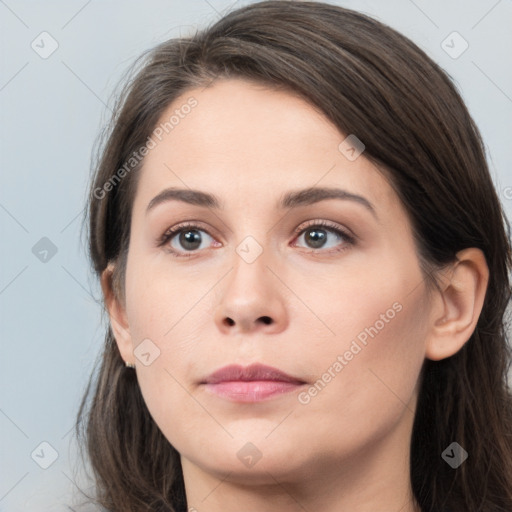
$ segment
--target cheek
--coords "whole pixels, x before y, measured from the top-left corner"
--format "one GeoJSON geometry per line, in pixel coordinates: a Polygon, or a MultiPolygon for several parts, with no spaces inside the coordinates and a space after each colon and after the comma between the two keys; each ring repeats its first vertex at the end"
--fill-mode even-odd
{"type": "Polygon", "coordinates": [[[172,279],[162,274],[162,268],[153,267],[150,262],[139,263],[135,255],[127,267],[127,313],[135,355],[140,360],[137,364],[137,377],[140,389],[150,414],[172,444],[182,445],[187,438],[187,433],[196,421],[204,424],[208,419],[200,405],[191,396],[189,389],[189,376],[197,376],[197,341],[200,337],[201,322],[212,317],[205,309],[208,301],[198,301],[208,291],[208,286],[190,286],[190,279],[172,279]],[[144,272],[138,272],[136,268],[145,268],[144,272]],[[185,424],[181,418],[186,418],[185,424]]]}
{"type": "Polygon", "coordinates": [[[310,338],[303,345],[302,358],[310,362],[308,373],[315,376],[313,384],[301,397],[305,409],[304,413],[313,417],[320,415],[325,418],[326,428],[341,428],[340,421],[347,435],[358,437],[380,427],[393,424],[407,408],[414,410],[413,400],[418,379],[425,356],[428,306],[424,282],[419,271],[403,272],[368,272],[360,277],[346,277],[337,284],[327,286],[320,292],[308,291],[308,303],[331,330],[330,337],[310,338]]]}
{"type": "Polygon", "coordinates": [[[210,432],[220,431],[217,435],[221,436],[223,433],[214,418],[193,396],[187,388],[186,382],[164,363],[161,357],[159,364],[156,360],[152,369],[145,368],[137,373],[138,382],[144,401],[151,416],[162,433],[169,442],[173,446],[182,454],[186,454],[189,450],[207,453],[211,445],[211,437],[210,432]]]}
{"type": "Polygon", "coordinates": [[[197,302],[174,290],[160,279],[151,279],[146,275],[148,285],[132,288],[132,302],[127,307],[130,330],[135,355],[142,363],[138,372],[140,385],[149,393],[154,393],[157,399],[164,394],[171,398],[179,394],[179,383],[184,384],[188,376],[198,374],[193,371],[197,341],[200,337],[195,320],[204,317],[203,304],[199,303],[193,307],[189,305],[197,302]]]}
{"type": "Polygon", "coordinates": [[[151,258],[140,256],[134,251],[132,259],[128,261],[126,286],[127,290],[127,313],[134,347],[144,338],[149,338],[159,345],[166,343],[181,326],[180,324],[187,322],[186,313],[200,297],[198,287],[190,286],[190,280],[184,280],[179,276],[171,276],[166,274],[165,266],[155,264],[151,258]]]}
{"type": "Polygon", "coordinates": [[[425,302],[420,292],[394,301],[401,294],[369,299],[365,302],[352,301],[352,309],[358,312],[355,319],[349,317],[343,322],[338,322],[339,341],[334,342],[322,355],[322,365],[314,364],[318,380],[311,390],[315,397],[310,397],[312,409],[309,413],[312,417],[322,414],[325,418],[327,433],[336,428],[342,429],[348,439],[352,439],[354,444],[392,428],[404,414],[413,416],[418,379],[425,356],[424,341],[427,334],[424,321],[425,302]],[[324,416],[330,410],[329,417],[324,416]]]}

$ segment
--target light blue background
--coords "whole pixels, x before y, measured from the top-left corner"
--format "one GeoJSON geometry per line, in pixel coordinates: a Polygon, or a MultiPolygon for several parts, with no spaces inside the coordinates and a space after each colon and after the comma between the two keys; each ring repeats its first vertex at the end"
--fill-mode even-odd
{"type": "MultiPolygon", "coordinates": [[[[125,2],[108,0],[36,1],[0,0],[1,68],[0,82],[1,140],[0,166],[1,172],[0,205],[1,244],[0,285],[1,343],[0,372],[0,511],[61,511],[72,502],[73,481],[86,490],[90,484],[74,471],[75,448],[72,430],[79,401],[103,340],[99,288],[90,271],[80,231],[93,144],[109,112],[105,106],[122,73],[141,52],[166,39],[185,34],[219,18],[221,13],[252,2],[215,0],[125,2]],[[35,463],[30,454],[45,440],[58,451],[58,459],[46,470],[35,463]],[[33,40],[45,30],[58,42],[58,49],[45,60],[30,47],[33,40]],[[44,264],[31,251],[41,237],[49,237],[58,252],[44,264]]],[[[510,219],[512,211],[512,181],[512,61],[512,2],[508,0],[413,0],[371,1],[331,1],[372,15],[410,37],[453,77],[482,133],[487,148],[490,166],[510,219]],[[455,30],[469,43],[469,49],[455,60],[441,48],[441,42],[455,30]]]]}

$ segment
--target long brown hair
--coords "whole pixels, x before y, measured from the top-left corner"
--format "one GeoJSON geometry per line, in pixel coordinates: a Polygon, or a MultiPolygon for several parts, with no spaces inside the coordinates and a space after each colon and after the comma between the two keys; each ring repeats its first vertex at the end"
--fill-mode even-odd
{"type": "MultiPolygon", "coordinates": [[[[511,265],[510,228],[490,177],[481,136],[450,77],[413,42],[389,27],[361,13],[329,4],[301,1],[265,1],[237,9],[193,36],[166,41],[139,58],[116,104],[110,126],[103,134],[90,190],[87,214],[90,258],[98,278],[110,262],[116,264],[112,285],[119,298],[123,297],[132,204],[143,159],[123,174],[118,172],[147,141],[166,107],[189,89],[206,86],[219,77],[239,77],[297,93],[321,110],[343,134],[355,134],[365,143],[365,156],[386,174],[407,211],[412,224],[419,257],[426,276],[435,268],[454,261],[457,252],[470,246],[483,250],[491,274],[483,308],[474,332],[463,348],[450,358],[424,363],[411,443],[410,474],[414,495],[423,512],[510,512],[512,508],[512,399],[507,379],[511,358],[505,327],[505,312],[511,293],[509,274],[511,265]],[[466,462],[453,470],[440,455],[455,440],[470,454],[466,462]]],[[[186,503],[179,454],[163,435],[148,412],[133,370],[126,369],[109,325],[96,373],[92,374],[77,416],[76,433],[88,456],[96,480],[96,502],[112,512],[185,511],[186,503]]]]}

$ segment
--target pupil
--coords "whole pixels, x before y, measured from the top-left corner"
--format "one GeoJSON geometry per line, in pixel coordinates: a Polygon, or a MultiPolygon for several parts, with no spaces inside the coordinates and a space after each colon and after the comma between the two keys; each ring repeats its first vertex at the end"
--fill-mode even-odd
{"type": "Polygon", "coordinates": [[[309,239],[308,244],[309,242],[316,248],[318,248],[322,246],[324,242],[326,237],[325,232],[324,230],[313,229],[306,232],[306,239],[307,237],[309,239]]]}

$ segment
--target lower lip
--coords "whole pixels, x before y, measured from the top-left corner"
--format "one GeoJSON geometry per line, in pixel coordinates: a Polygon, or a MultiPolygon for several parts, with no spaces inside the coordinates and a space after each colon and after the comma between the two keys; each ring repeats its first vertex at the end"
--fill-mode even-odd
{"type": "Polygon", "coordinates": [[[278,381],[227,381],[214,384],[206,384],[205,388],[207,392],[211,393],[230,400],[238,402],[257,402],[265,400],[277,395],[291,392],[299,388],[302,384],[278,381]]]}

